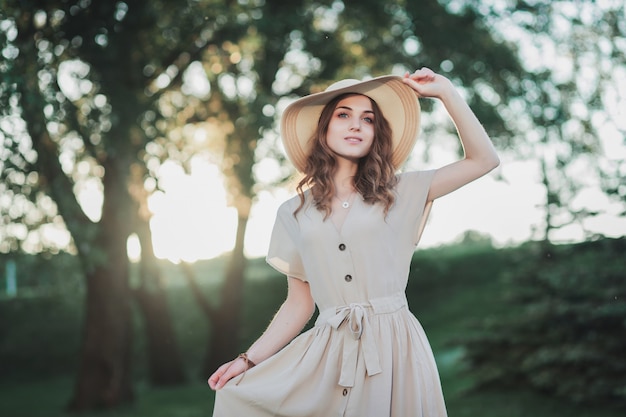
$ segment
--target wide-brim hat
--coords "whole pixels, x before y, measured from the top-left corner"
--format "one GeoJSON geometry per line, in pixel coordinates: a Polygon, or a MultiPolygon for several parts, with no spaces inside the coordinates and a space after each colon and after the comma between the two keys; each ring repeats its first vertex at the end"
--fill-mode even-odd
{"type": "Polygon", "coordinates": [[[401,76],[387,75],[363,81],[352,79],[341,80],[331,85],[323,92],[312,94],[301,98],[292,103],[284,110],[281,121],[281,135],[287,156],[299,172],[304,172],[308,156],[312,145],[310,140],[317,127],[321,113],[325,105],[336,96],[346,93],[356,93],[365,95],[376,102],[392,129],[392,165],[397,169],[406,161],[414,146],[418,136],[420,124],[420,106],[416,92],[404,83],[401,76]]]}

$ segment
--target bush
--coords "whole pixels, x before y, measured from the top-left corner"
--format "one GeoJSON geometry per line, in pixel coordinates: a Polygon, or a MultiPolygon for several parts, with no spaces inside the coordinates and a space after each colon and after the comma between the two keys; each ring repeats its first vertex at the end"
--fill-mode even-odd
{"type": "Polygon", "coordinates": [[[528,386],[580,403],[609,402],[626,406],[626,282],[624,255],[626,251],[626,239],[606,240],[575,245],[545,248],[537,247],[535,259],[520,259],[517,266],[508,276],[511,287],[510,302],[521,309],[521,313],[482,323],[475,335],[462,341],[466,350],[465,361],[471,371],[479,376],[479,386],[494,384],[514,386],[528,386]]]}
{"type": "Polygon", "coordinates": [[[44,254],[35,255],[22,253],[0,254],[0,290],[0,300],[7,297],[3,288],[8,262],[14,262],[17,281],[17,296],[24,294],[30,297],[34,293],[38,295],[51,293],[80,291],[82,287],[82,277],[78,258],[65,252],[56,255],[44,254]]]}
{"type": "Polygon", "coordinates": [[[73,373],[78,365],[78,354],[81,331],[81,323],[83,300],[83,295],[65,296],[50,293],[36,296],[21,296],[0,302],[0,379],[5,380],[27,379],[34,377],[38,378],[53,375],[73,373]]]}

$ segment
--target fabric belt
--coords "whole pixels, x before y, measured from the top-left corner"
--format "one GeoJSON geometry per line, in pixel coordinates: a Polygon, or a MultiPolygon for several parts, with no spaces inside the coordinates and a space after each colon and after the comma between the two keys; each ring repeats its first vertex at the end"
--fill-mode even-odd
{"type": "Polygon", "coordinates": [[[366,369],[369,376],[375,375],[381,372],[379,357],[376,344],[371,331],[369,320],[369,316],[394,312],[408,306],[405,293],[401,292],[391,296],[376,298],[363,303],[352,303],[348,305],[328,308],[320,312],[316,321],[316,326],[328,324],[338,331],[345,322],[343,329],[344,338],[341,369],[339,384],[344,387],[353,387],[355,382],[357,361],[360,350],[365,362],[366,369]]]}

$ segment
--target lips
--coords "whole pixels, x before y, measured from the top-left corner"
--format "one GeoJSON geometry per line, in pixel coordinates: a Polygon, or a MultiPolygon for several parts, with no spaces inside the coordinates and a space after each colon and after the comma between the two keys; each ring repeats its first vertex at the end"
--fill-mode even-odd
{"type": "Polygon", "coordinates": [[[362,139],[358,137],[345,137],[344,140],[351,143],[358,143],[362,142],[362,139]]]}

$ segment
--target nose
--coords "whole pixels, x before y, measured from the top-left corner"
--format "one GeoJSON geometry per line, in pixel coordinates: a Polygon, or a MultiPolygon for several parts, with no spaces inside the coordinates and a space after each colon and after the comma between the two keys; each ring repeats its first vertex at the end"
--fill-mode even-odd
{"type": "Polygon", "coordinates": [[[350,127],[350,130],[360,130],[361,125],[361,121],[360,118],[356,118],[356,117],[352,119],[350,127]]]}

